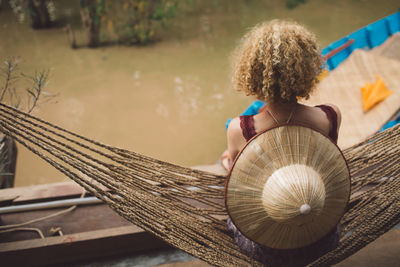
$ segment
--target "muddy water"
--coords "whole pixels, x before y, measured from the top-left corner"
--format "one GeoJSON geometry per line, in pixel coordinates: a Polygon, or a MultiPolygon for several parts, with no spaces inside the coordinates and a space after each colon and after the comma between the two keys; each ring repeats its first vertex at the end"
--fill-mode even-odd
{"type": "MultiPolygon", "coordinates": [[[[28,25],[19,25],[7,6],[0,12],[0,59],[10,56],[20,56],[23,60],[21,67],[25,73],[33,73],[35,69],[51,69],[51,81],[47,90],[59,94],[56,102],[42,104],[34,111],[35,115],[78,133],[100,141],[132,150],[167,161],[186,166],[214,163],[226,146],[224,124],[226,119],[240,113],[252,100],[232,90],[230,84],[229,56],[237,41],[247,28],[258,22],[274,18],[292,18],[305,24],[316,32],[323,46],[360,27],[389,14],[396,12],[399,6],[399,0],[343,1],[310,0],[293,10],[286,9],[282,1],[252,1],[208,0],[189,8],[175,19],[161,42],[144,47],[109,46],[96,49],[70,49],[61,28],[36,31],[30,30],[28,25]]],[[[17,164],[16,186],[56,182],[68,179],[19,145],[19,156],[17,164]]],[[[78,15],[70,1],[55,1],[59,20],[72,21],[80,45],[84,42],[83,35],[79,30],[78,15]]]]}

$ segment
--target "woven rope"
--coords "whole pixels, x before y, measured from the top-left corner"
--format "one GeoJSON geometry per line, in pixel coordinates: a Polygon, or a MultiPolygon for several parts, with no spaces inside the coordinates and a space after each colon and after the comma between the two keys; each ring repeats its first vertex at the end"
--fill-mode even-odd
{"type": "MultiPolygon", "coordinates": [[[[122,216],[143,229],[150,232],[174,246],[213,265],[220,266],[262,266],[240,252],[226,229],[225,223],[226,213],[223,203],[223,188],[225,177],[164,162],[126,150],[106,145],[76,134],[0,103],[0,131],[10,136],[36,154],[97,197],[101,199],[122,216]]],[[[390,229],[400,221],[400,175],[398,167],[400,163],[400,125],[375,135],[343,152],[349,163],[352,176],[352,189],[355,194],[367,186],[371,189],[351,199],[350,208],[343,219],[344,229],[341,242],[338,248],[317,260],[311,266],[329,265],[337,263],[354,253],[390,229]]]]}

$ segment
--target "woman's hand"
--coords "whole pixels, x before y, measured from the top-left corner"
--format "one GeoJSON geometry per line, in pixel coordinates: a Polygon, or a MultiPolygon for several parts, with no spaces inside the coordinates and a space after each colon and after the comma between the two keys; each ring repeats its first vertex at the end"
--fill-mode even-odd
{"type": "Polygon", "coordinates": [[[229,153],[228,149],[224,151],[221,156],[221,163],[223,167],[227,170],[229,170],[230,166],[230,160],[229,153]]]}

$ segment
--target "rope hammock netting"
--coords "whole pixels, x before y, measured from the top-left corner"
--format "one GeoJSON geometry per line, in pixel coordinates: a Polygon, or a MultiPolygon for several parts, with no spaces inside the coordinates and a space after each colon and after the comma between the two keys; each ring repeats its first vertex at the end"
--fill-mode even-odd
{"type": "MultiPolygon", "coordinates": [[[[261,266],[261,264],[241,253],[227,230],[225,220],[227,216],[223,199],[224,176],[178,166],[123,149],[106,145],[71,132],[3,104],[0,104],[0,131],[11,137],[86,189],[86,190],[106,203],[119,214],[136,225],[162,239],[173,246],[209,263],[218,266],[261,266]]],[[[383,132],[378,133],[362,142],[343,151],[349,165],[352,179],[352,195],[348,210],[341,222],[343,226],[341,241],[338,247],[315,261],[309,266],[323,266],[335,264],[350,256],[389,230],[400,222],[400,135],[400,124],[383,132]]]]}

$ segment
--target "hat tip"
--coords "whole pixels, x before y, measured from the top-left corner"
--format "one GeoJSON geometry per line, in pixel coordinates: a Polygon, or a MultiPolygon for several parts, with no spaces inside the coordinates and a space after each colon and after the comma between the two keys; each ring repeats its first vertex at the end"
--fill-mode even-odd
{"type": "Polygon", "coordinates": [[[306,204],[303,204],[300,208],[300,213],[306,215],[304,214],[309,214],[311,212],[311,208],[310,205],[306,204]]]}

